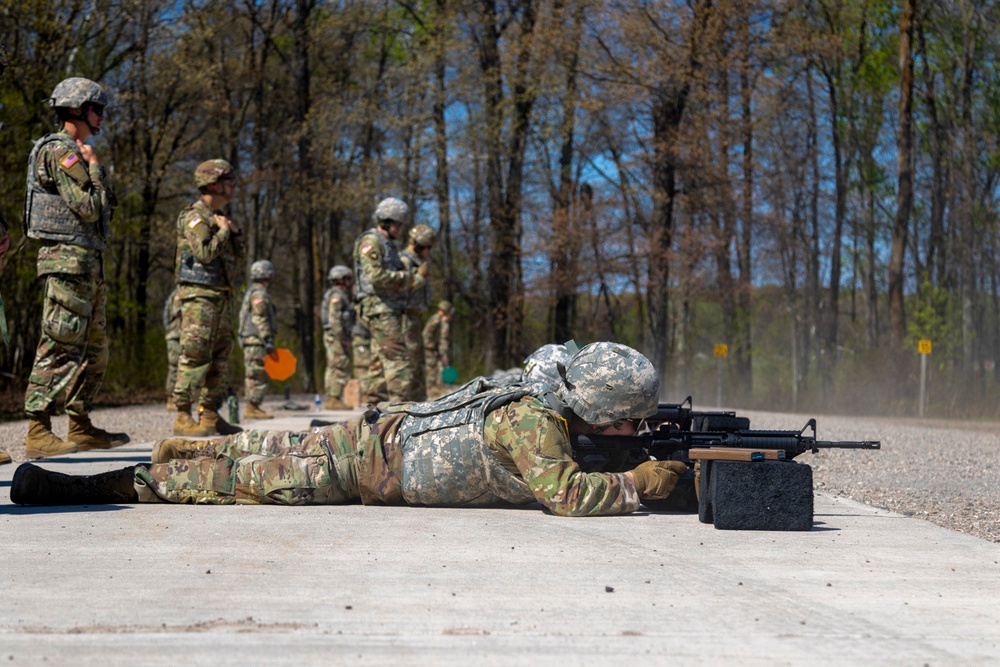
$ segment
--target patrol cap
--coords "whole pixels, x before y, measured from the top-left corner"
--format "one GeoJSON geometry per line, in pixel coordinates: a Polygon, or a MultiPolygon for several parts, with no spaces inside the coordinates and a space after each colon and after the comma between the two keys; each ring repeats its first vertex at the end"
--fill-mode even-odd
{"type": "Polygon", "coordinates": [[[335,265],[329,270],[328,279],[331,282],[336,282],[348,278],[353,278],[353,273],[351,269],[344,265],[335,265]]]}
{"type": "Polygon", "coordinates": [[[635,349],[621,344],[609,342],[599,342],[586,345],[574,355],[566,366],[561,387],[557,390],[557,394],[570,409],[588,424],[602,425],[623,419],[643,419],[655,413],[658,407],[660,383],[659,377],[651,362],[635,349]]]}
{"type": "Polygon", "coordinates": [[[215,183],[224,177],[228,176],[233,177],[235,174],[232,166],[228,161],[221,159],[213,159],[200,163],[194,172],[194,178],[196,185],[199,189],[215,183]]]}
{"type": "Polygon", "coordinates": [[[436,240],[436,234],[427,224],[420,224],[415,226],[411,229],[409,234],[410,242],[415,245],[422,246],[426,248],[433,246],[436,240]]]}
{"type": "Polygon", "coordinates": [[[269,280],[273,277],[275,270],[273,265],[270,261],[265,259],[266,260],[256,260],[251,266],[250,274],[251,280],[269,280]]]}
{"type": "Polygon", "coordinates": [[[50,107],[55,108],[77,109],[88,103],[104,107],[108,106],[108,98],[102,87],[90,79],[79,77],[70,77],[57,84],[47,102],[50,107]]]}

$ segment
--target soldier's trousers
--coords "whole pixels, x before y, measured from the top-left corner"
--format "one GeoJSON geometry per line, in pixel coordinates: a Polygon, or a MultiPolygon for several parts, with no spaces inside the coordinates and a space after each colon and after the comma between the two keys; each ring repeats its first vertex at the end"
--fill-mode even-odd
{"type": "Polygon", "coordinates": [[[325,396],[341,399],[343,395],[343,390],[351,375],[351,344],[330,332],[324,332],[324,343],[326,354],[326,367],[324,380],[325,396]]]}
{"type": "MultiPolygon", "coordinates": [[[[353,362],[353,376],[358,379],[361,402],[368,402],[367,397],[373,395],[385,397],[386,391],[383,383],[373,389],[369,389],[371,357],[371,337],[367,336],[354,335],[352,340],[353,362]]],[[[381,383],[381,374],[377,377],[381,383]]]]}
{"type": "Polygon", "coordinates": [[[267,392],[269,377],[266,372],[264,365],[266,353],[264,346],[257,344],[250,344],[244,343],[243,347],[245,378],[245,398],[248,402],[259,406],[267,392]]]}
{"type": "Polygon", "coordinates": [[[41,332],[25,396],[25,412],[30,416],[53,415],[57,409],[59,397],[65,392],[65,409],[68,414],[78,416],[88,415],[106,372],[109,357],[106,333],[106,286],[102,280],[89,277],[64,274],[49,274],[44,277],[45,291],[41,332]]]}
{"type": "Polygon", "coordinates": [[[427,400],[424,346],[422,335],[422,317],[418,311],[406,312],[403,319],[404,336],[412,370],[409,385],[406,391],[406,400],[420,402],[427,400]]]}
{"type": "Polygon", "coordinates": [[[176,382],[178,365],[181,352],[181,346],[179,338],[168,338],[166,342],[168,367],[165,387],[168,397],[172,396],[176,382]]]}
{"type": "Polygon", "coordinates": [[[376,469],[387,460],[380,439],[385,433],[385,423],[369,423],[363,416],[315,431],[303,432],[252,430],[207,442],[200,458],[173,460],[167,463],[136,467],[135,485],[141,502],[157,502],[219,504],[275,504],[290,505],[341,504],[366,498],[366,502],[402,502],[397,486],[378,486],[362,492],[365,479],[399,479],[376,469]]]}
{"type": "Polygon", "coordinates": [[[228,293],[221,293],[216,297],[197,296],[184,298],[182,302],[181,354],[178,364],[177,379],[174,390],[174,400],[177,407],[191,406],[197,398],[196,392],[201,391],[201,401],[206,409],[218,410],[225,398],[222,382],[228,368],[228,361],[233,345],[233,329],[230,299],[228,293]]]}
{"type": "Polygon", "coordinates": [[[408,400],[408,392],[411,386],[413,371],[413,366],[406,343],[404,331],[404,315],[400,312],[388,312],[366,318],[365,324],[371,333],[371,361],[367,378],[368,402],[373,403],[385,400],[392,402],[404,402],[408,400]],[[383,386],[386,391],[385,397],[375,392],[383,386]]]}

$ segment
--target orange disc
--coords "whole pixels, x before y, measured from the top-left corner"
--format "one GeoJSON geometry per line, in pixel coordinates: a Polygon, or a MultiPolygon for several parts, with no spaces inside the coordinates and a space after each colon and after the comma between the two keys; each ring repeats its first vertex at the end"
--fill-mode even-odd
{"type": "Polygon", "coordinates": [[[297,360],[290,350],[285,348],[279,348],[275,350],[276,359],[270,355],[265,355],[264,364],[265,371],[270,378],[279,381],[285,380],[292,376],[295,372],[297,364],[297,360]]]}

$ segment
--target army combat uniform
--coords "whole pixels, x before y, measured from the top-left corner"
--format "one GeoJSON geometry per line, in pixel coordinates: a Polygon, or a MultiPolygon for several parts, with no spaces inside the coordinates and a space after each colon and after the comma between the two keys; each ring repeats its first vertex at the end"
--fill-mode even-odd
{"type": "Polygon", "coordinates": [[[191,458],[135,467],[134,483],[140,501],[221,504],[337,504],[360,500],[363,504],[399,504],[468,507],[541,503],[554,514],[568,516],[608,515],[634,512],[641,504],[632,476],[625,473],[584,473],[573,460],[567,421],[555,396],[524,388],[500,388],[469,398],[390,407],[390,413],[373,408],[361,417],[310,432],[250,431],[209,442],[191,458]]]}
{"type": "Polygon", "coordinates": [[[244,355],[245,375],[245,398],[249,404],[259,407],[266,393],[269,379],[264,367],[265,356],[274,352],[277,329],[276,310],[267,288],[256,280],[245,293],[240,310],[240,340],[244,355]]]}
{"type": "Polygon", "coordinates": [[[198,392],[201,388],[201,402],[207,410],[218,411],[225,397],[222,382],[228,368],[228,361],[233,345],[232,292],[242,271],[243,247],[241,238],[216,224],[214,214],[203,201],[198,200],[180,213],[177,224],[178,246],[176,274],[182,314],[181,353],[173,396],[178,411],[189,412],[198,392]]]}
{"type": "Polygon", "coordinates": [[[399,402],[409,400],[408,391],[412,385],[414,369],[406,344],[404,324],[405,312],[410,293],[423,287],[425,282],[423,277],[406,269],[401,260],[396,244],[381,234],[377,228],[372,228],[359,236],[354,247],[355,274],[359,299],[358,315],[360,322],[371,334],[371,360],[364,384],[367,394],[363,399],[372,404],[387,400],[399,402]],[[384,385],[386,394],[380,393],[384,385]]]}
{"type": "Polygon", "coordinates": [[[84,417],[91,412],[93,401],[101,385],[108,363],[108,348],[106,334],[106,290],[103,268],[103,252],[114,206],[114,199],[108,188],[103,167],[89,167],[70,133],[64,130],[38,140],[30,154],[24,218],[27,236],[42,240],[37,259],[37,274],[44,282],[44,293],[42,326],[32,371],[29,377],[25,398],[25,412],[32,418],[47,418],[56,413],[58,397],[65,393],[65,410],[72,417],[84,417]]]}
{"type": "Polygon", "coordinates": [[[173,404],[173,394],[177,376],[177,369],[181,351],[181,301],[176,287],[165,301],[162,315],[167,353],[168,368],[165,388],[171,407],[173,404]]]}
{"type": "MultiPolygon", "coordinates": [[[[408,297],[403,319],[403,329],[406,346],[413,370],[410,379],[410,385],[406,392],[407,400],[414,401],[423,401],[427,399],[425,359],[422,331],[423,318],[430,305],[430,284],[425,281],[423,285],[411,292],[408,297]]],[[[399,255],[405,268],[415,274],[424,261],[410,248],[406,248],[399,255]]]]}
{"type": "Polygon", "coordinates": [[[326,367],[324,381],[326,399],[342,400],[345,386],[351,376],[352,334],[355,323],[354,306],[348,293],[341,287],[333,285],[324,293],[321,319],[324,331],[324,343],[326,355],[326,367]]]}

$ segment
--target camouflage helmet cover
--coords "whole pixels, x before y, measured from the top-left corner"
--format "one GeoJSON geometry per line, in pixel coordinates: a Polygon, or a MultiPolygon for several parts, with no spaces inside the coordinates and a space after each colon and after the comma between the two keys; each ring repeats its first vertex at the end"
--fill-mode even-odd
{"type": "Polygon", "coordinates": [[[406,224],[409,213],[409,208],[407,204],[398,198],[390,197],[381,201],[377,206],[373,216],[376,223],[380,226],[387,227],[390,221],[406,224]]]}
{"type": "Polygon", "coordinates": [[[557,364],[561,364],[565,368],[572,356],[565,345],[559,344],[545,344],[525,358],[522,379],[526,381],[539,381],[557,388],[562,384],[562,378],[557,364]]]}
{"type": "Polygon", "coordinates": [[[659,377],[651,362],[643,355],[632,348],[618,343],[598,342],[585,346],[571,358],[565,370],[564,381],[557,393],[566,405],[583,420],[592,425],[609,424],[620,419],[643,419],[655,413],[658,407],[660,383],[659,377]]]}
{"type": "Polygon", "coordinates": [[[88,103],[103,106],[108,106],[108,98],[102,87],[93,81],[82,77],[71,77],[57,84],[48,100],[48,105],[53,108],[77,109],[88,103]]]}
{"type": "Polygon", "coordinates": [[[436,234],[428,225],[420,224],[413,227],[410,231],[409,237],[412,244],[421,246],[427,248],[433,246],[436,240],[436,234]]]}
{"type": "Polygon", "coordinates": [[[438,304],[438,310],[442,312],[449,313],[454,313],[454,308],[450,301],[446,300],[441,300],[438,304]]]}
{"type": "Polygon", "coordinates": [[[344,265],[335,265],[328,271],[328,280],[331,282],[335,282],[349,278],[353,278],[353,273],[351,269],[344,265]]]}
{"type": "Polygon", "coordinates": [[[250,272],[251,280],[268,280],[273,277],[275,270],[273,264],[268,260],[256,260],[251,266],[250,272]]]}
{"type": "Polygon", "coordinates": [[[228,161],[221,159],[213,159],[200,163],[194,172],[194,178],[196,185],[199,189],[215,183],[225,176],[234,176],[234,171],[232,166],[228,161]]]}

